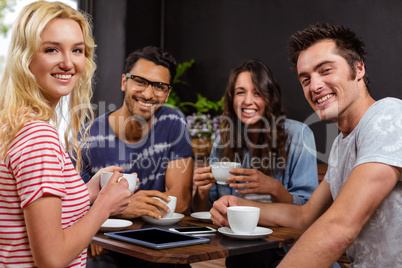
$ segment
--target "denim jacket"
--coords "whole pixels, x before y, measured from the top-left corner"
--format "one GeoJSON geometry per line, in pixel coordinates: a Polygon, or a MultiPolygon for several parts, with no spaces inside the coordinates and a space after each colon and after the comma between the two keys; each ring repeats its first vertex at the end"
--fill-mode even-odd
{"type": "MultiPolygon", "coordinates": [[[[300,122],[286,118],[285,125],[285,130],[288,135],[288,157],[284,174],[281,172],[274,172],[273,178],[279,180],[293,197],[293,203],[299,205],[305,204],[310,197],[312,193],[318,185],[318,178],[316,152],[315,142],[313,133],[308,126],[300,122]]],[[[265,202],[272,202],[269,194],[259,195],[261,194],[251,194],[243,195],[235,192],[236,188],[230,188],[229,185],[224,185],[216,184],[210,190],[210,198],[209,196],[210,205],[219,198],[225,195],[233,195],[256,201],[265,202]]],[[[223,148],[219,149],[220,137],[218,136],[214,143],[210,156],[210,164],[217,162],[222,158],[223,148]]],[[[251,168],[251,151],[248,147],[244,149],[244,159],[242,164],[242,168],[251,168]]]]}

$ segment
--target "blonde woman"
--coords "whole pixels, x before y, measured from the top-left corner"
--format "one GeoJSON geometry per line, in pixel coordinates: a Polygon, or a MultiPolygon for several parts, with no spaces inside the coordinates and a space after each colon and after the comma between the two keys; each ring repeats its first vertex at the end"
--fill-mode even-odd
{"type": "MultiPolygon", "coordinates": [[[[108,217],[124,210],[128,204],[130,194],[127,181],[117,182],[121,168],[109,167],[105,170],[116,172],[109,183],[101,190],[99,181],[100,173],[96,174],[88,184],[84,183],[74,168],[54,126],[57,122],[56,110],[62,97],[69,96],[69,123],[65,136],[66,140],[69,133],[76,137],[81,126],[93,118],[89,103],[91,96],[91,81],[95,66],[93,59],[94,43],[88,21],[84,15],[68,6],[58,2],[37,1],[27,6],[22,10],[13,27],[12,39],[4,75],[0,88],[0,169],[0,266],[49,267],[69,267],[86,266],[86,249],[93,236],[108,217]]],[[[78,144],[73,141],[69,149],[80,155],[78,144]]]]}

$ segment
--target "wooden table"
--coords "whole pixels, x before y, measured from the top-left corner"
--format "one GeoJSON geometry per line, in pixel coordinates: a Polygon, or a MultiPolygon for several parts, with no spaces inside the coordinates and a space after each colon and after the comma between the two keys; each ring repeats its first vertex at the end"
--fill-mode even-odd
{"type": "MultiPolygon", "coordinates": [[[[182,265],[216,259],[223,258],[230,256],[247,253],[293,245],[303,232],[301,231],[288,228],[276,227],[272,227],[273,233],[264,238],[253,240],[239,240],[227,237],[218,232],[214,235],[209,237],[211,239],[209,243],[204,244],[181,247],[160,250],[156,250],[108,238],[102,233],[97,233],[93,238],[91,243],[113,251],[125,254],[148,261],[158,263],[175,263],[178,268],[182,265]]],[[[176,226],[183,226],[200,225],[218,228],[210,222],[200,221],[190,216],[186,216],[177,224],[170,226],[156,226],[161,228],[166,229],[176,226]]],[[[135,219],[132,226],[127,229],[135,229],[146,228],[155,226],[145,223],[140,219],[135,219]]]]}

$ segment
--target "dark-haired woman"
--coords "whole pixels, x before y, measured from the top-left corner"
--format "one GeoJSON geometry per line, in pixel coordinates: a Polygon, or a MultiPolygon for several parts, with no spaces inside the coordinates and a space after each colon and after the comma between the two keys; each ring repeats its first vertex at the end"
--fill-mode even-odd
{"type": "MultiPolygon", "coordinates": [[[[243,167],[231,170],[230,185],[217,184],[211,172],[211,167],[199,168],[195,170],[193,180],[197,188],[193,200],[193,211],[202,211],[209,210],[214,201],[225,195],[234,195],[261,202],[272,202],[291,203],[299,205],[305,204],[318,184],[316,150],[313,133],[307,125],[293,120],[287,119],[282,108],[280,87],[275,77],[265,64],[258,60],[246,60],[231,71],[224,98],[224,111],[218,137],[214,143],[210,158],[210,164],[220,161],[240,162],[243,167]]],[[[271,263],[275,261],[276,254],[271,251],[262,251],[264,261],[259,258],[227,258],[227,265],[231,267],[241,267],[247,260],[247,266],[251,265],[250,260],[262,261],[254,264],[260,267],[270,267],[271,263]],[[273,254],[269,258],[267,254],[273,254]]]]}

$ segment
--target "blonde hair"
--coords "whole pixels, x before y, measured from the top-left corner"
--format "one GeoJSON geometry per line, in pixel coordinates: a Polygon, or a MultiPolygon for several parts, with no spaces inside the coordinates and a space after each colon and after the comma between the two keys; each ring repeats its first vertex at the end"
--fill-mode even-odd
{"type": "Polygon", "coordinates": [[[49,103],[29,68],[31,61],[39,49],[41,42],[40,35],[47,24],[53,19],[58,18],[74,20],[79,24],[83,34],[85,45],[85,70],[70,94],[69,101],[69,107],[68,124],[64,136],[66,148],[77,162],[77,171],[81,171],[81,152],[77,138],[79,135],[83,141],[88,135],[88,131],[94,117],[90,102],[92,95],[92,79],[96,66],[93,58],[95,45],[92,35],[92,31],[89,18],[84,14],[60,2],[37,1],[24,7],[14,23],[11,42],[8,54],[6,67],[0,87],[0,121],[1,125],[0,132],[0,158],[4,158],[7,151],[15,136],[27,121],[34,119],[57,123],[56,112],[49,103]],[[73,137],[69,142],[68,136],[73,137]],[[90,123],[85,127],[86,122],[90,123]]]}

